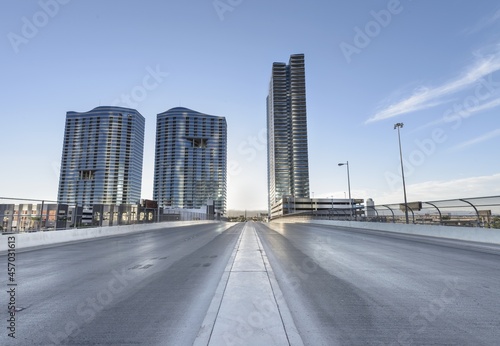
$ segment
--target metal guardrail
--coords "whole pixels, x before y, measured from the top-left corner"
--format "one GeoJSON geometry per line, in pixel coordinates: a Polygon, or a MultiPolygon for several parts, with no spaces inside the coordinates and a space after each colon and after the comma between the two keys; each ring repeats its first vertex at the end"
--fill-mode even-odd
{"type": "MultiPolygon", "coordinates": [[[[500,229],[500,196],[489,196],[485,197],[466,198],[432,201],[425,201],[411,202],[407,203],[409,223],[417,224],[493,228],[500,229]]],[[[396,204],[364,205],[364,212],[358,209],[353,217],[352,221],[399,223],[406,223],[404,202],[396,204]]],[[[330,212],[326,211],[319,213],[312,212],[294,213],[279,217],[292,221],[296,219],[297,221],[306,219],[341,220],[349,220],[345,211],[332,209],[330,212]]]]}
{"type": "MultiPolygon", "coordinates": [[[[422,201],[407,203],[409,222],[416,224],[427,224],[494,228],[500,228],[500,196],[466,198],[432,201],[422,201]]],[[[385,204],[370,206],[365,206],[365,213],[364,217],[365,221],[401,223],[405,223],[405,203],[397,204],[385,204]]]]}
{"type": "Polygon", "coordinates": [[[97,205],[87,208],[80,206],[56,203],[57,201],[20,198],[0,197],[0,231],[3,233],[16,233],[46,231],[88,227],[126,225],[148,223],[152,223],[165,220],[158,220],[157,209],[143,207],[139,205],[121,205],[117,206],[97,205]]]}
{"type": "Polygon", "coordinates": [[[55,201],[20,198],[0,197],[0,233],[17,233],[47,231],[91,227],[104,227],[173,221],[188,221],[207,220],[207,214],[190,210],[158,208],[157,204],[152,205],[144,201],[140,204],[127,204],[117,205],[97,204],[86,207],[80,205],[62,204],[55,201]]]}

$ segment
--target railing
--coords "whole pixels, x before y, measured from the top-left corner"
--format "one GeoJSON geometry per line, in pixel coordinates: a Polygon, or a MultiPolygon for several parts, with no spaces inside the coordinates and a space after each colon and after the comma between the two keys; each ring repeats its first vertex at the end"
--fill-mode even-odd
{"type": "Polygon", "coordinates": [[[117,205],[97,204],[90,206],[86,206],[66,204],[61,204],[56,201],[18,198],[0,197],[0,232],[5,233],[16,233],[58,230],[89,227],[101,227],[175,221],[192,221],[207,220],[207,214],[199,211],[180,209],[163,209],[148,203],[138,204],[127,204],[117,205]]]}
{"type": "Polygon", "coordinates": [[[153,208],[147,208],[140,205],[95,205],[90,207],[86,207],[75,205],[61,204],[56,201],[16,198],[0,197],[0,231],[10,233],[16,233],[59,230],[66,229],[87,227],[124,225],[159,222],[164,220],[158,217],[158,210],[153,208]]]}
{"type": "MultiPolygon", "coordinates": [[[[500,228],[500,196],[466,198],[432,201],[422,201],[407,203],[408,215],[409,223],[416,224],[462,226],[469,227],[500,228]]],[[[385,222],[392,223],[406,223],[404,202],[396,204],[365,205],[364,210],[357,210],[351,221],[385,222]]],[[[341,211],[333,209],[329,212],[324,212],[320,213],[308,212],[297,214],[289,214],[281,217],[291,221],[295,220],[312,219],[349,220],[346,216],[346,211],[341,211]]]]}
{"type": "MultiPolygon", "coordinates": [[[[432,201],[423,201],[407,203],[409,223],[475,227],[496,228],[500,228],[500,196],[466,198],[432,201]]],[[[384,204],[372,206],[365,206],[365,214],[363,217],[364,221],[402,223],[406,223],[405,210],[405,203],[398,204],[384,204]]]]}

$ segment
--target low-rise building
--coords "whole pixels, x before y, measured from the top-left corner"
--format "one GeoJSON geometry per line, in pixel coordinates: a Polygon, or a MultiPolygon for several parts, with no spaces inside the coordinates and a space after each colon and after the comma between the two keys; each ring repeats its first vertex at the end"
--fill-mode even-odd
{"type": "Polygon", "coordinates": [[[292,196],[285,196],[272,206],[271,213],[271,219],[272,219],[292,214],[304,214],[314,216],[323,216],[338,219],[356,218],[364,215],[364,199],[345,199],[311,198],[296,198],[292,196]]]}

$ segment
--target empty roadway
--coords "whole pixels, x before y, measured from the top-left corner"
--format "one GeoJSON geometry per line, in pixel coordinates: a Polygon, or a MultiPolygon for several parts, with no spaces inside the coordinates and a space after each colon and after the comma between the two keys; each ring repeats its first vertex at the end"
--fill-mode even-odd
{"type": "MultiPolygon", "coordinates": [[[[0,339],[0,345],[47,345],[56,343],[74,345],[95,345],[99,344],[128,345],[140,344],[149,345],[189,345],[194,341],[229,258],[241,232],[243,223],[226,230],[231,224],[219,223],[166,229],[75,243],[30,251],[19,251],[16,256],[17,280],[17,304],[25,310],[17,312],[16,343],[8,339],[4,327],[0,339]]],[[[7,315],[5,307],[1,312],[1,319],[6,321],[7,315]]],[[[6,256],[1,256],[0,262],[6,264],[6,256]]]]}
{"type": "Polygon", "coordinates": [[[485,245],[415,236],[358,230],[350,230],[307,224],[257,224],[258,233],[302,339],[306,345],[498,345],[500,338],[500,246],[485,245]]]}
{"type": "MultiPolygon", "coordinates": [[[[281,289],[274,292],[276,301],[286,304],[304,345],[497,345],[500,338],[500,247],[455,241],[304,224],[274,224],[252,223],[263,249],[281,289]]],[[[75,345],[191,345],[196,339],[220,281],[240,238],[244,224],[229,224],[221,223],[174,228],[86,241],[34,250],[19,250],[16,258],[17,302],[22,311],[17,313],[16,342],[6,338],[5,328],[0,337],[0,344],[41,345],[57,343],[75,345]]],[[[253,310],[245,320],[250,322],[261,317],[253,310]]],[[[3,321],[7,319],[6,310],[2,309],[0,316],[3,321]]],[[[0,262],[6,263],[6,256],[0,256],[0,262]]],[[[252,331],[244,330],[244,334],[252,335],[252,331]]],[[[222,303],[221,310],[228,309],[222,303]]]]}

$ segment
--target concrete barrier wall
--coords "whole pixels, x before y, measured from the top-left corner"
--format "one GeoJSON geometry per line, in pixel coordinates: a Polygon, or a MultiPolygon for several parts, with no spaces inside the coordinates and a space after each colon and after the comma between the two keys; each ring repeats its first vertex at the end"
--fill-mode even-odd
{"type": "MultiPolygon", "coordinates": [[[[119,235],[140,232],[150,231],[165,228],[169,228],[202,224],[215,223],[219,221],[174,221],[172,222],[167,222],[148,224],[141,224],[117,226],[73,229],[62,230],[58,231],[38,232],[14,234],[16,238],[16,249],[24,249],[39,246],[63,243],[108,236],[119,235]]],[[[0,235],[0,253],[7,250],[8,237],[13,235],[0,235]]]]}
{"type": "Polygon", "coordinates": [[[315,224],[336,226],[363,229],[374,230],[405,234],[429,236],[450,239],[487,243],[496,244],[500,244],[500,229],[495,229],[468,227],[440,226],[436,225],[406,224],[383,223],[367,222],[323,220],[293,220],[279,219],[271,222],[283,223],[292,222],[301,222],[315,224]]]}

